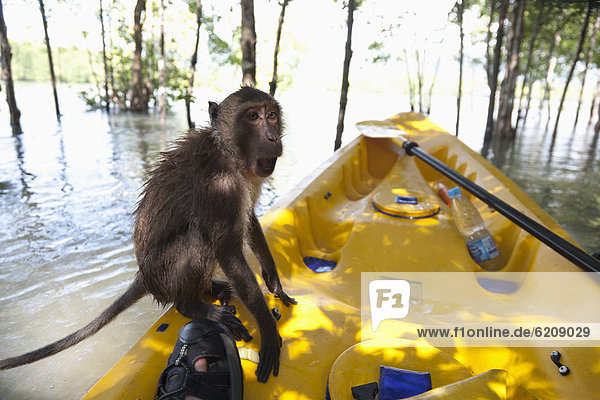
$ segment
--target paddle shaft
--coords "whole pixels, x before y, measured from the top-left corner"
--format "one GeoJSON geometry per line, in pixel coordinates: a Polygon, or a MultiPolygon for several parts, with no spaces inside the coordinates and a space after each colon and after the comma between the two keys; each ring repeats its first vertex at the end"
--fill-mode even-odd
{"type": "Polygon", "coordinates": [[[600,261],[585,252],[576,246],[562,238],[532,219],[525,215],[452,169],[420,148],[416,142],[405,141],[402,145],[408,155],[415,156],[441,173],[460,185],[485,203],[499,212],[511,221],[522,228],[570,261],[586,271],[593,272],[600,272],[600,261]]]}

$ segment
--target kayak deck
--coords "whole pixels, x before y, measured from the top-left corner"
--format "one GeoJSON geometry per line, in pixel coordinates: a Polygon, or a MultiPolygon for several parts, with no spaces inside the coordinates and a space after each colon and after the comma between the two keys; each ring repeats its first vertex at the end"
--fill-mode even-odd
{"type": "MultiPolygon", "coordinates": [[[[343,353],[361,341],[361,272],[477,272],[478,267],[471,258],[453,221],[449,208],[440,200],[440,212],[433,217],[412,220],[392,217],[377,211],[373,205],[374,197],[398,187],[433,195],[431,185],[437,181],[453,187],[453,183],[417,159],[398,152],[394,140],[359,137],[339,151],[262,217],[261,221],[286,292],[299,302],[288,309],[270,294],[265,293],[269,308],[277,307],[282,315],[278,325],[283,342],[279,377],[271,376],[266,384],[258,383],[254,374],[257,365],[243,359],[245,397],[249,399],[324,399],[333,364],[343,353]],[[330,272],[316,273],[307,266],[311,259],[321,260],[324,266],[336,266],[330,272]]],[[[559,350],[577,372],[563,378],[549,359],[551,349],[542,347],[456,347],[431,350],[441,360],[453,359],[458,365],[451,381],[497,369],[506,370],[514,380],[535,398],[553,399],[572,398],[600,398],[600,349],[566,346],[559,350]]],[[[568,240],[572,240],[561,227],[510,180],[484,159],[418,113],[402,113],[387,120],[403,129],[427,152],[522,212],[568,240]]],[[[176,340],[180,327],[188,321],[171,308],[152,326],[140,340],[86,395],[84,399],[154,399],[156,383],[176,340]]],[[[475,198],[470,198],[482,215],[499,248],[506,272],[575,271],[579,269],[475,198]]],[[[251,342],[237,344],[259,351],[260,336],[253,318],[239,301],[234,301],[240,318],[254,338],[251,342]]],[[[250,255],[249,260],[264,290],[256,260],[250,255]]],[[[331,393],[333,399],[352,398],[348,389],[346,394],[331,393]]],[[[543,299],[531,306],[544,310],[543,299]]],[[[356,371],[356,382],[364,375],[356,371]]]]}

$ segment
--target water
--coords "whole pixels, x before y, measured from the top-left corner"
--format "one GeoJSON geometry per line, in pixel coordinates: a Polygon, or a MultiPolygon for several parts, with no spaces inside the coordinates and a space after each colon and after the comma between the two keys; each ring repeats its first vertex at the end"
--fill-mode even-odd
{"type": "MultiPolygon", "coordinates": [[[[123,114],[109,117],[99,111],[88,112],[76,96],[77,88],[60,87],[61,109],[65,114],[60,125],[55,120],[50,87],[43,85],[17,85],[17,92],[24,134],[15,139],[10,133],[7,108],[3,100],[0,104],[0,317],[1,357],[19,354],[58,339],[87,323],[126,289],[136,270],[131,240],[132,222],[131,217],[144,177],[159,153],[185,129],[185,117],[179,104],[169,115],[166,130],[161,130],[156,116],[123,114]]],[[[600,249],[600,235],[592,220],[600,221],[600,196],[597,139],[584,129],[572,136],[569,128],[557,139],[551,153],[549,137],[532,121],[506,156],[495,160],[498,166],[523,188],[589,250],[600,249]]],[[[163,310],[147,298],[122,314],[116,321],[73,349],[26,367],[0,373],[0,398],[78,399],[141,335],[163,310]]],[[[288,127],[284,142],[284,155],[260,200],[259,213],[263,212],[333,152],[339,93],[325,93],[317,97],[307,92],[282,93],[281,99],[288,127]]],[[[406,97],[370,94],[351,97],[347,114],[344,144],[356,135],[352,125],[359,120],[385,118],[407,108],[406,97]]],[[[481,147],[481,131],[486,113],[475,108],[486,102],[476,99],[464,102],[471,112],[465,112],[460,137],[476,151],[481,147]]],[[[454,127],[454,98],[434,98],[432,120],[449,129],[454,127]]],[[[194,108],[194,118],[201,124],[207,120],[206,101],[223,99],[221,94],[206,91],[194,94],[199,102],[194,108]]]]}
{"type": "Polygon", "coordinates": [[[532,197],[540,206],[552,216],[589,252],[600,252],[600,147],[598,143],[599,135],[594,133],[593,127],[587,125],[587,114],[582,111],[576,131],[572,127],[573,119],[569,118],[561,126],[561,130],[553,142],[552,137],[552,126],[545,128],[545,119],[539,124],[533,119],[532,123],[526,125],[515,142],[509,145],[504,156],[494,157],[493,162],[532,197]]]}

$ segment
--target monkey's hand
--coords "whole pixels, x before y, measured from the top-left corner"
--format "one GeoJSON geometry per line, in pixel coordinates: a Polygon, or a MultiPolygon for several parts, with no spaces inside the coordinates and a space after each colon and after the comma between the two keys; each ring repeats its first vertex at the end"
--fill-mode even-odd
{"type": "Polygon", "coordinates": [[[270,274],[263,270],[262,276],[268,289],[272,293],[283,302],[285,306],[289,307],[292,304],[297,304],[297,301],[293,298],[290,297],[284,292],[281,284],[279,278],[276,273],[274,274],[270,274]]]}
{"type": "Polygon", "coordinates": [[[242,340],[246,342],[252,340],[252,337],[241,321],[235,316],[236,310],[234,306],[222,306],[212,305],[209,319],[213,319],[221,323],[227,327],[230,332],[232,337],[237,341],[242,340]]]}
{"type": "Polygon", "coordinates": [[[277,332],[277,340],[265,340],[261,333],[261,339],[262,341],[259,353],[259,361],[257,369],[255,373],[259,382],[267,382],[272,369],[274,377],[278,375],[279,367],[280,350],[282,342],[281,338],[277,332]]]}
{"type": "Polygon", "coordinates": [[[213,279],[211,284],[211,288],[208,293],[218,300],[223,306],[227,306],[232,297],[233,288],[230,283],[226,281],[213,279]]]}

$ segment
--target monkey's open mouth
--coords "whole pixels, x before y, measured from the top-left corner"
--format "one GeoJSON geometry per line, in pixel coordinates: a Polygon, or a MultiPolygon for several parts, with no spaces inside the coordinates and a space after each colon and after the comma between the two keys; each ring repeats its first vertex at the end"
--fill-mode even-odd
{"type": "Polygon", "coordinates": [[[274,158],[262,158],[257,160],[257,163],[260,171],[267,175],[270,175],[274,170],[277,159],[277,157],[272,157],[274,158]]]}

